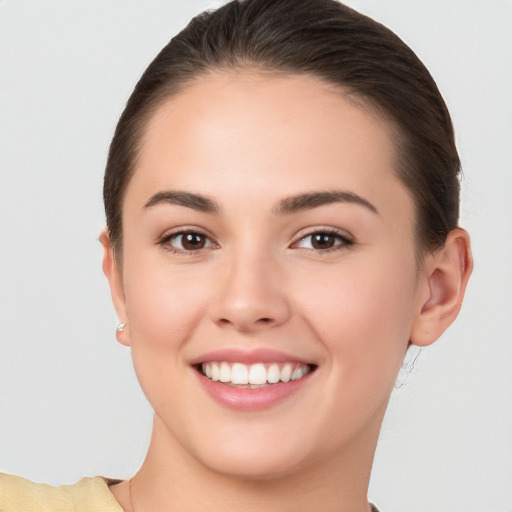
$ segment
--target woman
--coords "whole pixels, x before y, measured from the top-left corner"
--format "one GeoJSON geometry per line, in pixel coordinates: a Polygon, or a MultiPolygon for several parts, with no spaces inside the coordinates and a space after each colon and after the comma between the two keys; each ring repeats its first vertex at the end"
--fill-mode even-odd
{"type": "Polygon", "coordinates": [[[95,479],[53,491],[8,476],[3,479],[5,510],[16,510],[45,501],[59,511],[76,502],[115,511],[241,509],[354,511],[371,509],[366,496],[376,443],[389,397],[407,348],[432,344],[457,317],[472,266],[468,234],[458,226],[459,163],[449,114],[432,78],[410,49],[385,27],[331,0],[254,0],[232,3],[197,18],[167,45],[142,76],[119,122],[109,153],[104,188],[107,229],[99,236],[104,249],[103,265],[119,320],[117,339],[131,348],[135,368],[143,390],[155,412],[153,434],[146,459],[134,478],[120,482],[95,479]]]}

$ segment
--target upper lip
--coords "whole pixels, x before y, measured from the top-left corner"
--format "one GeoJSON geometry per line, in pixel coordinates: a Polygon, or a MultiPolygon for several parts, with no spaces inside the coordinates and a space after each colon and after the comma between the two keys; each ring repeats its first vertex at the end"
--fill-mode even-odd
{"type": "Polygon", "coordinates": [[[226,348],[224,349],[218,349],[201,355],[191,360],[190,365],[196,365],[209,362],[222,361],[236,363],[250,364],[261,363],[284,363],[315,364],[311,362],[296,356],[284,352],[266,348],[259,348],[247,350],[243,350],[238,348],[226,348]]]}

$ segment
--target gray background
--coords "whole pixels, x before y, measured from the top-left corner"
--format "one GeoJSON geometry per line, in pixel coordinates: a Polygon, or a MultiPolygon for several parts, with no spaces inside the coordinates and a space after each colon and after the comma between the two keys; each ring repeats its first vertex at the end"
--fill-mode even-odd
{"type": "MultiPolygon", "coordinates": [[[[97,237],[104,222],[101,201],[101,182],[107,149],[117,118],[137,78],[154,55],[194,13],[220,2],[194,1],[61,0],[55,1],[0,0],[0,470],[54,484],[71,483],[85,475],[101,474],[120,478],[132,475],[142,461],[150,434],[151,412],[134,377],[128,350],[115,342],[116,320],[100,265],[101,252],[97,237]]],[[[512,278],[511,274],[512,250],[512,2],[505,0],[354,0],[347,3],[385,23],[409,43],[431,70],[452,112],[464,170],[461,224],[472,233],[476,267],[460,318],[439,342],[422,352],[409,377],[394,394],[382,432],[371,482],[370,496],[384,511],[403,512],[510,512],[512,508],[512,278]]]]}

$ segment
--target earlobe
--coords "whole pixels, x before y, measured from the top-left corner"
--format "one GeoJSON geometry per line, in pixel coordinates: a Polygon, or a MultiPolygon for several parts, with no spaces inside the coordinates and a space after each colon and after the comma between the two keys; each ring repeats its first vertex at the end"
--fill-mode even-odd
{"type": "Polygon", "coordinates": [[[450,232],[442,249],[427,258],[425,265],[426,278],[428,287],[428,296],[420,306],[420,310],[412,328],[410,341],[413,345],[426,346],[436,341],[455,319],[459,313],[467,284],[473,267],[469,236],[466,231],[460,228],[456,228],[450,232]]]}
{"type": "MultiPolygon", "coordinates": [[[[99,239],[103,249],[102,269],[109,283],[113,303],[120,322],[127,322],[126,303],[123,284],[122,274],[115,257],[112,244],[107,229],[103,229],[100,235],[99,239]]],[[[116,329],[116,337],[119,342],[126,346],[130,345],[128,329],[116,329]]]]}

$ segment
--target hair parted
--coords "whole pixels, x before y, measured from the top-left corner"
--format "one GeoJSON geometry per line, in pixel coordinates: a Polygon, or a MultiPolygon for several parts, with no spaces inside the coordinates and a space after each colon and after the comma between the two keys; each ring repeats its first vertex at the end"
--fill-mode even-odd
{"type": "Polygon", "coordinates": [[[411,49],[394,33],[379,23],[334,0],[234,0],[213,11],[206,11],[196,17],[162,49],[143,74],[130,97],[118,123],[110,148],[104,179],[104,200],[108,231],[116,254],[120,256],[122,244],[122,205],[125,191],[136,166],[138,153],[147,123],[152,114],[163,102],[177,94],[196,78],[215,70],[253,68],[290,74],[307,74],[325,80],[377,112],[390,122],[394,129],[397,158],[397,175],[410,191],[415,202],[417,238],[420,251],[432,251],[442,246],[449,232],[457,226],[459,211],[459,182],[460,162],[455,144],[452,123],[445,103],[431,75],[411,49]]]}

